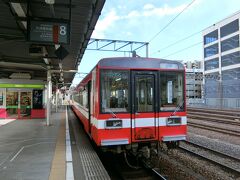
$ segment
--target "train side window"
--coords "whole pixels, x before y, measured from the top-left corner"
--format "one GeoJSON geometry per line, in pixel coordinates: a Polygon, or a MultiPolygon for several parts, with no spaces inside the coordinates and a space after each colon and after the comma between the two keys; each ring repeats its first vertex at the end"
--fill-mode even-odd
{"type": "Polygon", "coordinates": [[[179,110],[177,111],[182,111],[184,107],[184,87],[182,81],[183,83],[183,72],[171,72],[167,71],[169,72],[160,72],[160,110],[163,111],[175,111],[177,107],[179,110]]]}
{"type": "Polygon", "coordinates": [[[100,89],[101,87],[101,111],[104,113],[108,113],[115,112],[113,113],[120,112],[129,112],[128,104],[129,100],[128,96],[129,92],[129,83],[128,85],[129,79],[129,71],[125,70],[111,70],[103,69],[105,70],[101,70],[100,89]]]}
{"type": "Polygon", "coordinates": [[[146,85],[145,81],[140,81],[139,86],[139,92],[140,102],[138,103],[143,104],[145,104],[145,91],[146,87],[145,89],[146,85]]]}
{"type": "Polygon", "coordinates": [[[153,87],[152,82],[148,81],[147,84],[147,103],[148,105],[152,105],[153,104],[152,100],[153,102],[153,87]]]}

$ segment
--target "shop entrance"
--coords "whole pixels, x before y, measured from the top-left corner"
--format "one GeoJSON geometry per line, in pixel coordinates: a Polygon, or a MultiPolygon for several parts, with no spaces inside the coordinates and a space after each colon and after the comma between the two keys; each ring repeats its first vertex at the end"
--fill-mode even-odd
{"type": "Polygon", "coordinates": [[[31,116],[31,102],[32,92],[20,92],[20,117],[18,118],[30,118],[31,116]]]}
{"type": "Polygon", "coordinates": [[[6,104],[7,114],[7,118],[15,118],[22,119],[31,118],[31,110],[32,96],[32,92],[20,92],[12,90],[7,90],[6,95],[6,104]]]}
{"type": "Polygon", "coordinates": [[[8,118],[18,118],[18,108],[19,96],[18,94],[20,93],[12,91],[7,91],[6,96],[6,104],[7,114],[8,118]]]}

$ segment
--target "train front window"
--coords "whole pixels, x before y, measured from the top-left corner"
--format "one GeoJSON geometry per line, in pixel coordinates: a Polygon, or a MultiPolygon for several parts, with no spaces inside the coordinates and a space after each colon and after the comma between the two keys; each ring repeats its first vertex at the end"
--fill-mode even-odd
{"type": "Polygon", "coordinates": [[[128,101],[129,85],[128,81],[129,75],[129,71],[119,70],[101,70],[101,109],[103,113],[120,112],[128,112],[128,101]]]}
{"type": "Polygon", "coordinates": [[[160,72],[160,110],[163,111],[183,111],[184,107],[184,94],[183,92],[184,88],[183,73],[181,72],[160,72]]]}

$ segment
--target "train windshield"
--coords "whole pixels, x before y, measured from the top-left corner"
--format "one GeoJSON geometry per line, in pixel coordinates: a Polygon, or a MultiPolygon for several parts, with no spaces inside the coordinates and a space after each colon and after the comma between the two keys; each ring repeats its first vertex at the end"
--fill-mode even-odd
{"type": "Polygon", "coordinates": [[[129,71],[121,70],[101,70],[101,110],[103,113],[122,112],[129,112],[128,103],[129,83],[129,71]]]}
{"type": "Polygon", "coordinates": [[[183,111],[184,107],[184,89],[183,72],[160,72],[160,111],[183,111]]]}

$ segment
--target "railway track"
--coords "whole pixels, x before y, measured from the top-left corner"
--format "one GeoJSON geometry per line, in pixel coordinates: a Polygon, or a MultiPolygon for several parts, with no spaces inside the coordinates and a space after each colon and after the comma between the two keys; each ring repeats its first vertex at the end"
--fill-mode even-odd
{"type": "Polygon", "coordinates": [[[145,162],[142,162],[145,169],[151,173],[155,178],[163,180],[167,180],[165,176],[161,174],[159,168],[152,168],[148,166],[150,165],[143,163],[145,162]]]}
{"type": "Polygon", "coordinates": [[[151,170],[159,179],[164,180],[168,180],[161,174],[160,174],[158,169],[152,168],[151,170]]]}
{"type": "Polygon", "coordinates": [[[220,167],[225,169],[230,172],[238,176],[240,176],[240,159],[236,157],[231,156],[222,152],[197,144],[189,141],[186,141],[179,146],[180,149],[189,153],[195,156],[208,161],[220,167]]]}
{"type": "Polygon", "coordinates": [[[233,136],[235,136],[240,137],[240,131],[236,130],[229,129],[213,126],[208,125],[204,124],[200,124],[195,122],[188,122],[188,126],[192,126],[192,127],[204,129],[206,130],[210,130],[216,132],[227,134],[233,136]]]}
{"type": "Polygon", "coordinates": [[[166,180],[165,176],[161,174],[158,168],[152,168],[146,163],[140,160],[136,160],[133,156],[129,156],[128,159],[128,164],[123,156],[124,155],[117,155],[106,153],[99,152],[102,162],[103,163],[111,178],[112,179],[114,179],[119,180],[117,179],[126,180],[135,180],[133,179],[140,180],[166,180]],[[138,164],[137,166],[135,165],[138,164]]]}
{"type": "Polygon", "coordinates": [[[240,117],[240,110],[233,110],[219,109],[207,108],[209,109],[205,108],[198,108],[188,107],[187,110],[193,112],[197,112],[195,111],[200,112],[205,112],[214,113],[226,115],[233,115],[239,117],[240,117]]]}
{"type": "Polygon", "coordinates": [[[216,122],[224,124],[229,124],[233,125],[240,126],[240,111],[219,110],[214,109],[192,108],[188,108],[188,118],[199,120],[203,120],[207,121],[216,122]]]}
{"type": "Polygon", "coordinates": [[[236,119],[230,120],[232,119],[226,119],[229,118],[223,115],[220,116],[222,116],[221,118],[217,117],[221,115],[216,116],[212,117],[208,115],[210,114],[206,113],[201,113],[201,115],[197,114],[199,113],[193,112],[195,113],[188,114],[188,118],[199,120],[209,121],[214,122],[225,124],[229,124],[233,125],[240,126],[240,119],[236,119]]]}

